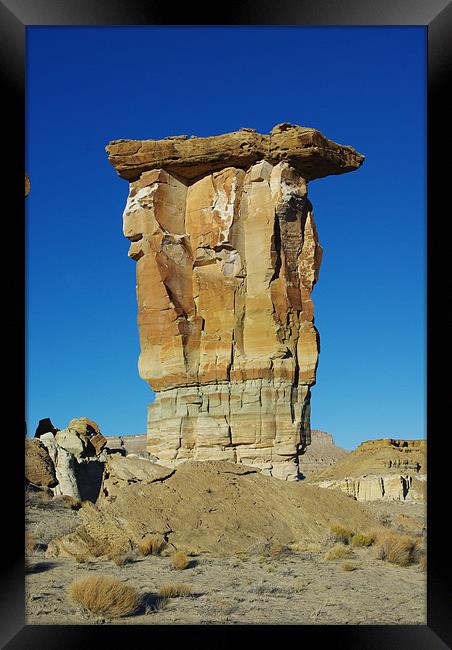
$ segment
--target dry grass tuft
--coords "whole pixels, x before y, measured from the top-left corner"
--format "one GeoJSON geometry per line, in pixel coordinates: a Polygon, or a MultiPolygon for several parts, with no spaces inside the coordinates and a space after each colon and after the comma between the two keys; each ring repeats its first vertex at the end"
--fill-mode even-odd
{"type": "Polygon", "coordinates": [[[171,555],[171,560],[174,568],[181,570],[188,568],[189,562],[188,557],[186,553],[182,551],[177,551],[171,555]]]}
{"type": "Polygon", "coordinates": [[[417,537],[422,537],[422,524],[412,516],[405,514],[398,514],[394,520],[394,525],[396,529],[400,534],[404,534],[411,535],[417,537]]]}
{"type": "Polygon", "coordinates": [[[351,539],[351,545],[357,547],[368,547],[372,545],[375,541],[375,537],[370,534],[359,533],[355,533],[351,539]]]}
{"type": "Polygon", "coordinates": [[[149,600],[145,603],[145,615],[157,612],[163,610],[169,602],[169,598],[160,596],[149,600]]]}
{"type": "Polygon", "coordinates": [[[175,584],[166,584],[161,587],[159,592],[161,597],[165,599],[168,598],[181,597],[189,595],[192,591],[191,586],[182,583],[178,584],[174,583],[175,584]]]}
{"type": "Polygon", "coordinates": [[[36,550],[38,546],[38,542],[35,534],[27,531],[25,535],[25,544],[26,554],[31,554],[36,550]]]}
{"type": "Polygon", "coordinates": [[[327,560],[333,560],[340,559],[352,556],[353,554],[352,550],[346,546],[342,544],[336,544],[325,554],[324,559],[327,560]]]}
{"type": "Polygon", "coordinates": [[[377,558],[401,566],[407,566],[416,562],[418,558],[417,555],[418,550],[416,541],[411,537],[387,531],[386,535],[380,535],[378,539],[377,549],[376,547],[377,558]]]}
{"type": "Polygon", "coordinates": [[[356,570],[357,570],[358,567],[354,564],[350,562],[346,562],[342,563],[341,567],[343,571],[350,572],[356,570]]]}
{"type": "Polygon", "coordinates": [[[110,619],[130,615],[136,611],[140,603],[140,596],[136,590],[124,584],[115,578],[108,576],[99,575],[78,579],[70,584],[68,590],[69,595],[73,601],[82,606],[83,609],[93,614],[100,615],[110,619]]]}
{"type": "Polygon", "coordinates": [[[166,543],[163,537],[155,535],[145,535],[138,544],[138,548],[140,552],[143,556],[154,555],[158,555],[164,547],[166,543]]]}
{"type": "Polygon", "coordinates": [[[427,557],[426,553],[421,553],[419,557],[419,564],[422,569],[422,570],[426,571],[427,569],[427,557]]]}
{"type": "Polygon", "coordinates": [[[118,566],[123,566],[127,564],[133,563],[136,559],[136,554],[131,551],[125,551],[123,552],[118,552],[110,556],[110,559],[118,566]]]}
{"type": "Polygon", "coordinates": [[[366,531],[366,534],[372,537],[373,541],[374,544],[379,541],[380,538],[385,537],[388,533],[388,528],[381,526],[377,527],[375,527],[370,529],[366,531]]]}
{"type": "Polygon", "coordinates": [[[330,531],[333,537],[335,542],[338,542],[344,544],[349,544],[352,537],[354,533],[351,530],[340,524],[334,524],[330,526],[330,531]]]}

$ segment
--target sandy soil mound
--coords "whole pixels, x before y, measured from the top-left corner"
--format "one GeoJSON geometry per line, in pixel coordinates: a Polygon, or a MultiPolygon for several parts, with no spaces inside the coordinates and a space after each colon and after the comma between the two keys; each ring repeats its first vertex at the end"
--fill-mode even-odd
{"type": "Polygon", "coordinates": [[[151,483],[132,483],[121,486],[112,497],[101,496],[95,504],[85,503],[79,512],[83,524],[76,532],[52,542],[48,549],[48,556],[72,556],[94,551],[98,555],[137,544],[147,534],[162,535],[170,547],[198,553],[211,553],[217,555],[227,555],[256,548],[265,543],[300,544],[319,542],[329,530],[330,523],[339,522],[352,529],[363,530],[376,524],[375,516],[365,507],[339,492],[329,491],[299,482],[286,482],[260,474],[250,468],[221,461],[190,462],[180,465],[174,473],[164,480],[151,483]]]}

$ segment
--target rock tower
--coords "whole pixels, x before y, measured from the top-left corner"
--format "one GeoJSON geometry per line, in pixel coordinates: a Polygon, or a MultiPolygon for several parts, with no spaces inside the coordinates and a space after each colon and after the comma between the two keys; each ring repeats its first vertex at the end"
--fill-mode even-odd
{"type": "Polygon", "coordinates": [[[322,253],[307,192],[308,180],[356,170],[365,159],[351,147],[336,144],[314,129],[280,123],[266,136],[249,129],[207,138],[175,136],[159,140],[115,140],[105,147],[118,174],[130,182],[130,190],[123,216],[123,234],[131,241],[129,255],[137,264],[138,323],[141,349],[138,366],[140,375],[157,394],[148,411],[148,451],[162,463],[171,467],[187,460],[222,459],[259,467],[265,473],[284,479],[298,478],[298,458],[310,441],[310,387],[314,384],[319,350],[319,336],[315,327],[311,293],[318,276],[322,253]]]}

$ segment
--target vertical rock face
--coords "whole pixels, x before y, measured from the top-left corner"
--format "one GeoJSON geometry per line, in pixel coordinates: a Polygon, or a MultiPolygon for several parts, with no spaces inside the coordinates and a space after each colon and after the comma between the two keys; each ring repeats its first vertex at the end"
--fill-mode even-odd
{"type": "MultiPolygon", "coordinates": [[[[227,137],[182,139],[184,152],[168,150],[169,141],[116,142],[107,147],[112,163],[132,182],[123,217],[125,235],[131,242],[129,256],[137,262],[137,293],[140,342],[139,373],[157,394],[148,411],[148,452],[169,467],[186,460],[221,459],[258,466],[263,472],[289,480],[298,477],[298,456],[309,442],[310,387],[314,384],[319,350],[311,293],[318,276],[322,253],[307,192],[307,179],[312,177],[312,156],[320,156],[317,146],[309,158],[299,141],[307,130],[282,124],[271,132],[277,139],[278,151],[269,137],[246,130],[246,142],[223,140],[227,137]],[[302,162],[294,155],[294,139],[303,155],[302,162]],[[259,142],[255,152],[248,139],[254,134],[259,142]],[[240,158],[244,149],[249,154],[245,162],[240,158]],[[202,173],[192,178],[193,166],[202,173]],[[280,140],[286,132],[291,138],[280,140]]],[[[336,145],[322,136],[331,147],[322,153],[328,167],[336,145]]],[[[342,147],[350,167],[353,149],[342,147]]],[[[336,173],[350,171],[336,163],[336,173]]],[[[321,163],[316,160],[316,175],[321,175],[321,163]]],[[[363,161],[356,151],[355,168],[363,161]]]]}

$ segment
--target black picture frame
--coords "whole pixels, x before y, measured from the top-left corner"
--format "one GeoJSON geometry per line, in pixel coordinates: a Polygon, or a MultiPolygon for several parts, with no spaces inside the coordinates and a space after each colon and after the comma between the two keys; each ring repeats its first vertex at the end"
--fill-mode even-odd
{"type": "Polygon", "coordinates": [[[203,6],[202,10],[188,3],[177,8],[147,0],[0,0],[0,63],[3,93],[2,174],[2,198],[11,204],[5,210],[5,244],[2,258],[7,260],[3,277],[3,322],[5,329],[4,371],[8,407],[14,404],[14,419],[9,418],[3,435],[7,438],[8,496],[3,501],[8,553],[3,557],[0,593],[0,634],[1,648],[90,648],[107,642],[107,636],[116,643],[131,645],[137,635],[144,635],[143,643],[201,643],[209,638],[219,647],[226,647],[249,631],[254,644],[260,643],[270,637],[268,626],[222,626],[220,634],[215,626],[151,626],[116,625],[112,626],[25,626],[23,511],[23,482],[25,390],[24,386],[26,315],[24,304],[25,287],[25,212],[24,208],[25,96],[25,29],[33,25],[309,25],[382,25],[423,25],[427,30],[428,45],[427,156],[428,205],[427,209],[428,281],[427,302],[428,512],[427,626],[277,626],[278,644],[285,639],[304,645],[311,636],[317,647],[330,646],[362,650],[402,648],[429,650],[452,647],[451,584],[448,573],[448,538],[444,532],[448,517],[441,500],[446,492],[448,446],[446,389],[433,379],[447,363],[448,322],[444,317],[444,305],[449,299],[447,293],[435,293],[447,277],[447,242],[444,238],[444,224],[448,215],[448,128],[451,104],[447,101],[448,82],[451,77],[452,29],[452,6],[450,0],[281,0],[244,1],[229,8],[223,4],[203,6]],[[434,420],[443,412],[446,419],[435,428],[434,420]]]}

